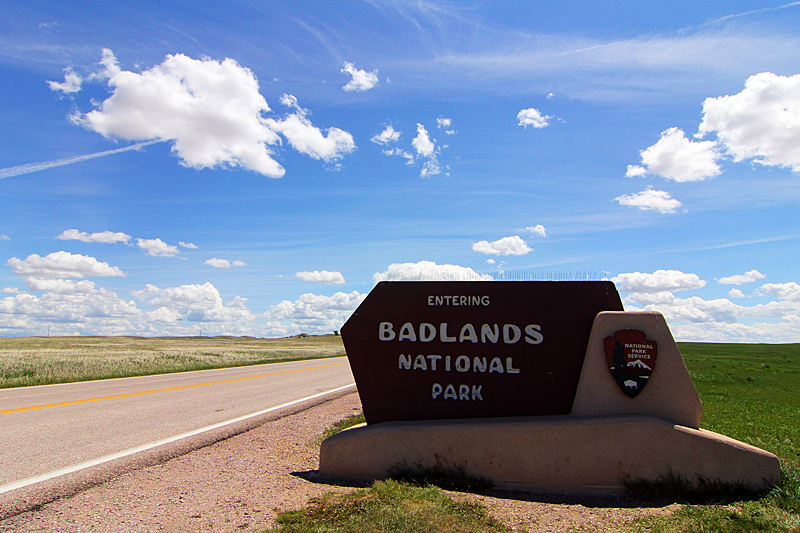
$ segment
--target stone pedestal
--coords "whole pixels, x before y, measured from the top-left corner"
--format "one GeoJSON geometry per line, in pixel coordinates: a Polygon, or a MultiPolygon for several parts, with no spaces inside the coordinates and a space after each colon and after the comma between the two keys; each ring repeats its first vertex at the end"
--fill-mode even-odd
{"type": "Polygon", "coordinates": [[[607,416],[588,415],[408,422],[389,422],[355,428],[337,434],[323,442],[320,452],[320,472],[330,475],[376,479],[386,479],[392,466],[404,462],[410,466],[463,466],[468,475],[491,479],[497,487],[546,492],[616,493],[624,491],[624,480],[640,479],[655,480],[670,473],[692,480],[698,477],[730,483],[744,483],[754,490],[767,489],[780,480],[780,464],[778,458],[770,453],[716,433],[681,426],[647,415],[623,414],[607,416]]]}

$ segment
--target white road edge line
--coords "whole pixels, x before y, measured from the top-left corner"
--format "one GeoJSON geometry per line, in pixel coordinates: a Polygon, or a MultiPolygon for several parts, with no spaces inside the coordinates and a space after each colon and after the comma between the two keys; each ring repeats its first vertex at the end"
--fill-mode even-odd
{"type": "Polygon", "coordinates": [[[183,439],[194,436],[254,417],[310,400],[355,386],[355,384],[350,384],[279,405],[263,410],[245,415],[222,422],[139,446],[92,460],[37,476],[0,486],[0,494],[13,491],[27,486],[45,481],[128,456],[183,439]]]}

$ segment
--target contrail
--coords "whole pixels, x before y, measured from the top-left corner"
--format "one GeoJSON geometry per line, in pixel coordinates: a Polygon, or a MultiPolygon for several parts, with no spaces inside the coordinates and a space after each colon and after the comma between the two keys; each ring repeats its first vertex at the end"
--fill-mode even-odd
{"type": "Polygon", "coordinates": [[[116,149],[85,155],[77,156],[56,160],[44,162],[26,164],[8,168],[0,169],[0,179],[34,172],[71,164],[106,156],[137,149],[145,147],[163,141],[159,139],[143,142],[116,149]]]}
{"type": "Polygon", "coordinates": [[[764,12],[778,10],[796,6],[800,5],[800,1],[796,1],[785,4],[778,6],[773,7],[769,7],[727,15],[719,18],[708,21],[701,25],[713,24],[733,18],[741,17],[764,12]]]}

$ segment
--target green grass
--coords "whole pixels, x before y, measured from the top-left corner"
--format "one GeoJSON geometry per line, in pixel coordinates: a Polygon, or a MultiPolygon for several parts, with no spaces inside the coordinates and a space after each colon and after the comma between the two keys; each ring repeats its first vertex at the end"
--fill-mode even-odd
{"type": "Polygon", "coordinates": [[[158,374],[346,355],[340,336],[325,335],[320,336],[301,336],[278,339],[261,339],[249,337],[167,337],[155,338],[133,337],[20,337],[0,338],[0,388],[5,388],[158,374]]]}
{"type": "Polygon", "coordinates": [[[756,345],[680,343],[679,346],[703,404],[702,427],[775,453],[786,465],[800,468],[800,344],[784,345],[756,345]]]}
{"type": "Polygon", "coordinates": [[[460,533],[511,532],[508,528],[489,516],[484,507],[471,503],[455,501],[435,487],[417,487],[395,481],[378,481],[370,488],[346,494],[327,494],[318,499],[314,499],[306,509],[281,514],[277,521],[277,526],[269,531],[284,533],[318,533],[327,532],[356,533],[379,532],[418,533],[460,533]]]}
{"type": "Polygon", "coordinates": [[[364,414],[359,412],[339,421],[325,431],[322,436],[318,439],[317,444],[321,443],[324,440],[346,429],[366,422],[364,414]]]}
{"type": "MultiPolygon", "coordinates": [[[[732,437],[776,454],[782,461],[783,485],[756,499],[736,501],[719,495],[721,503],[701,505],[686,505],[669,517],[643,519],[636,522],[632,530],[652,533],[771,532],[800,533],[800,345],[754,345],[691,343],[678,343],[703,404],[703,419],[700,427],[732,437]]],[[[676,501],[692,500],[685,495],[672,495],[676,501]]]]}

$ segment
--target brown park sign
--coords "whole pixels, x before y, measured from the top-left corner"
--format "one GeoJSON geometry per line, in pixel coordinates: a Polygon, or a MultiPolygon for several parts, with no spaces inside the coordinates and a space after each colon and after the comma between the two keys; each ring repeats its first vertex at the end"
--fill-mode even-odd
{"type": "Polygon", "coordinates": [[[374,288],[340,330],[368,424],[396,421],[570,414],[594,318],[600,311],[624,311],[616,288],[612,282],[576,282],[481,281],[477,282],[381,282],[374,288]]]}

